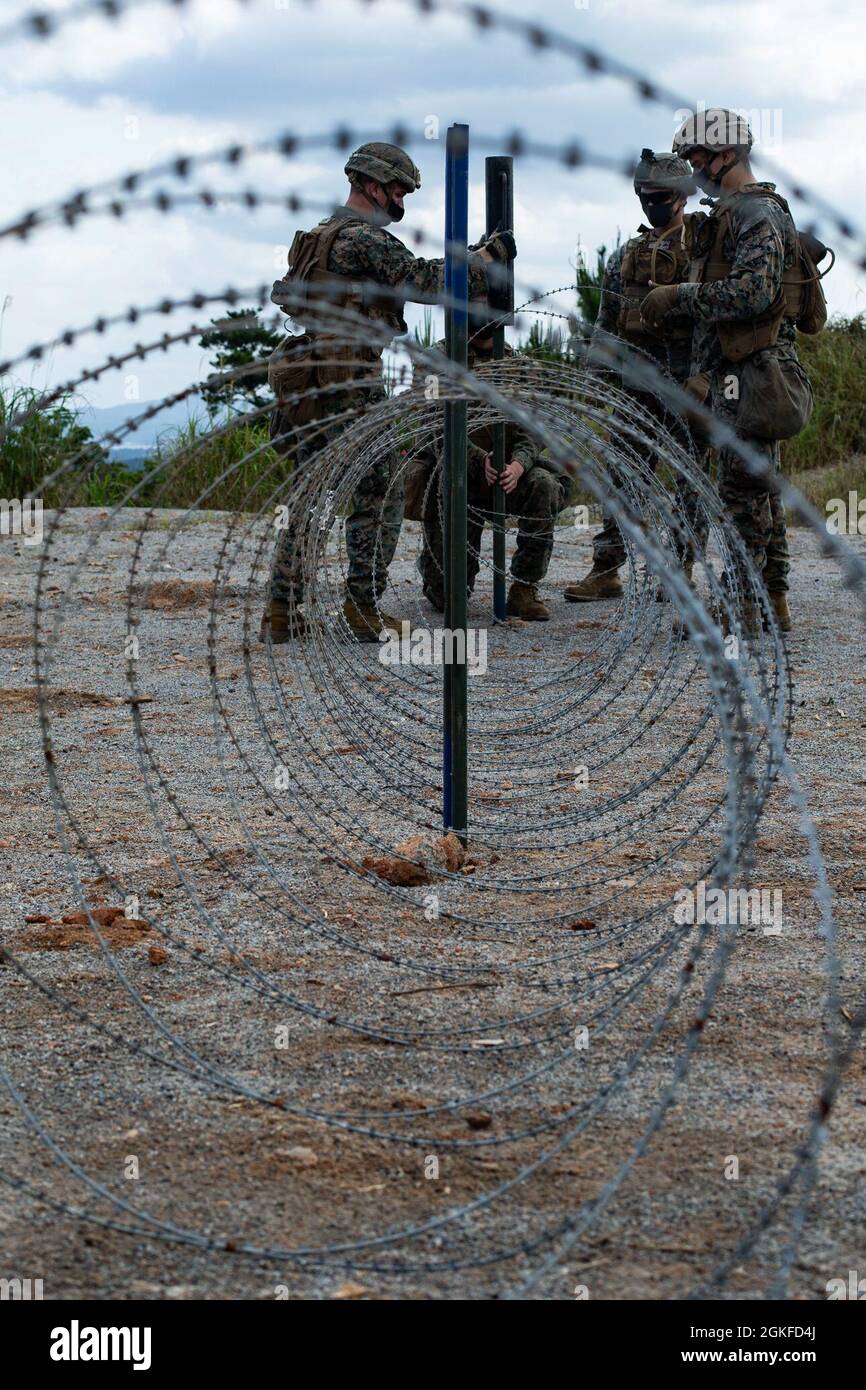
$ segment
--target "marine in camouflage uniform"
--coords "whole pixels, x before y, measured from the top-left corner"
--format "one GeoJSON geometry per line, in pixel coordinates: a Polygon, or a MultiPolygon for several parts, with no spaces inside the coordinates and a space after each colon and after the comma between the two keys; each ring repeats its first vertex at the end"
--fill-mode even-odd
{"type": "MultiPolygon", "coordinates": [[[[504,422],[506,471],[517,463],[520,477],[505,495],[506,514],[518,518],[517,542],[510,568],[512,578],[507,601],[507,614],[531,621],[549,620],[550,610],[540,599],[536,589],[547,573],[553,549],[555,517],[567,504],[571,478],[556,472],[541,456],[542,446],[512,421],[504,422]]],[[[423,546],[418,565],[427,599],[440,613],[445,607],[444,589],[441,479],[442,475],[442,447],[439,441],[419,451],[410,464],[410,490],[423,498],[419,508],[423,525],[423,546]]],[[[467,445],[467,582],[471,593],[480,567],[480,550],[485,522],[494,520],[493,505],[494,484],[491,479],[495,429],[491,423],[473,427],[470,404],[467,445]]],[[[493,337],[485,328],[469,339],[468,366],[474,372],[493,360],[493,337]]],[[[532,364],[505,344],[505,359],[532,364]]],[[[437,349],[445,354],[445,342],[437,343],[437,349]]]]}
{"type": "MultiPolygon", "coordinates": [[[[611,254],[605,266],[598,313],[587,358],[590,371],[623,388],[639,407],[661,423],[688,452],[698,453],[686,420],[658,394],[629,379],[629,360],[645,361],[681,385],[690,377],[692,324],[687,314],[670,314],[658,328],[650,331],[641,321],[640,306],[654,284],[674,285],[685,279],[689,263],[683,242],[683,211],[688,194],[694,190],[689,167],[683,159],[645,149],[634,173],[634,188],[652,225],[641,225],[637,234],[611,254]]],[[[593,539],[593,566],[586,577],[564,589],[569,602],[621,597],[623,588],[617,572],[628,556],[621,531],[612,514],[604,510],[602,528],[593,539]]],[[[694,491],[680,478],[676,479],[677,512],[685,521],[696,524],[697,509],[694,491]]],[[[655,472],[657,456],[652,444],[627,441],[648,469],[655,472]]],[[[685,531],[676,535],[674,543],[678,559],[690,570],[693,556],[685,531]]],[[[611,468],[611,480],[626,492],[625,481],[611,468]]]]}
{"type": "MultiPolygon", "coordinates": [[[[696,214],[688,220],[687,238],[690,254],[690,282],[679,286],[672,306],[677,315],[685,311],[694,322],[692,376],[702,376],[707,384],[706,405],[736,431],[739,376],[746,356],[759,365],[769,357],[797,362],[795,322],[778,308],[784,297],[784,279],[797,271],[798,235],[786,203],[776,195],[774,184],[753,182],[747,156],[753,141],[747,122],[733,112],[713,108],[687,120],[674,139],[674,151],[690,159],[700,186],[717,200],[710,215],[696,214]]],[[[718,463],[718,490],[723,503],[765,585],[784,631],[791,627],[787,601],[789,555],[784,508],[773,481],[781,466],[778,440],[749,437],[738,431],[752,450],[767,461],[769,477],[757,477],[734,450],[721,448],[718,463]]],[[[666,306],[664,296],[657,296],[657,304],[644,306],[653,315],[666,306]]],[[[746,595],[747,621],[752,626],[756,619],[746,595]]],[[[746,576],[736,575],[741,594],[746,576]]]]}
{"type": "MultiPolygon", "coordinates": [[[[398,147],[374,142],[361,146],[344,166],[352,187],[348,202],[308,233],[297,233],[290,250],[287,276],[275,283],[271,298],[294,317],[302,312],[307,330],[301,338],[288,337],[271,360],[270,379],[278,397],[271,421],[271,438],[276,450],[292,456],[300,470],[320,449],[350,431],[353,416],[385,398],[381,375],[381,346],[363,340],[363,335],[340,327],[334,309],[347,308],[396,334],[405,333],[404,301],[434,301],[444,288],[444,260],[416,258],[383,224],[403,217],[403,195],[420,187],[420,175],[412,159],[398,147]],[[372,285],[398,292],[374,296],[372,285]],[[298,308],[299,286],[303,289],[302,311],[298,308]]],[[[399,630],[399,623],[377,607],[398,540],[402,516],[402,494],[394,479],[394,459],[379,453],[357,485],[346,527],[348,568],[345,616],[358,639],[375,641],[383,626],[399,630]]],[[[281,642],[306,630],[298,605],[303,602],[303,550],[308,521],[290,515],[289,525],[279,532],[262,635],[281,642]]],[[[470,292],[486,294],[485,262],[508,259],[514,255],[513,237],[507,231],[491,239],[469,256],[470,292]]]]}

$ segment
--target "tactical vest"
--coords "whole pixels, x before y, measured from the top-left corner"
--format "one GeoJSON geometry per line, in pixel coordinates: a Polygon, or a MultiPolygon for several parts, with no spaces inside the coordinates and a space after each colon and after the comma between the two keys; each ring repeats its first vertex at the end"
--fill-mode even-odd
{"type": "Polygon", "coordinates": [[[617,335],[627,341],[644,346],[650,341],[690,341],[694,327],[687,317],[673,315],[652,332],[641,323],[641,305],[653,285],[669,285],[684,281],[688,274],[689,261],[679,231],[675,230],[669,244],[664,246],[659,243],[669,242],[669,237],[651,238],[645,232],[627,241],[621,265],[622,297],[617,322],[617,335]]]}
{"type": "MultiPolygon", "coordinates": [[[[373,285],[355,286],[344,293],[339,291],[334,282],[342,277],[328,268],[330,253],[337,236],[346,226],[367,220],[357,215],[348,216],[343,213],[326,219],[311,231],[296,231],[289,253],[286,279],[294,284],[302,282],[309,286],[319,283],[329,283],[328,293],[320,293],[319,298],[324,304],[345,308],[349,307],[367,318],[385,323],[396,332],[405,333],[408,327],[393,297],[377,296],[373,285]]],[[[308,302],[314,305],[316,298],[315,290],[307,291],[308,302]]]]}
{"type": "MultiPolygon", "coordinates": [[[[803,333],[818,333],[827,321],[826,303],[815,263],[791,220],[795,243],[795,252],[790,266],[784,268],[781,289],[775,301],[761,314],[749,320],[721,322],[716,325],[720,346],[726,359],[737,362],[776,343],[782,322],[789,318],[803,333]]],[[[708,217],[693,216],[686,219],[686,243],[691,253],[688,278],[690,283],[709,283],[727,278],[734,263],[725,256],[724,244],[728,232],[734,241],[730,198],[723,206],[717,205],[708,217]]],[[[761,196],[771,198],[790,216],[788,204],[782,196],[767,188],[756,186],[742,189],[732,197],[761,196]]]]}
{"type": "Polygon", "coordinates": [[[349,380],[359,375],[359,364],[378,363],[382,349],[359,339],[349,323],[342,330],[337,322],[316,322],[316,304],[321,304],[323,311],[348,309],[368,319],[387,324],[395,332],[407,332],[407,326],[393,298],[376,297],[374,288],[351,282],[343,292],[336,283],[343,277],[328,268],[330,252],[339,233],[347,226],[367,219],[343,214],[329,217],[310,230],[296,232],[289,251],[287,272],[284,278],[294,290],[304,286],[304,295],[283,310],[293,317],[303,317],[306,309],[313,320],[311,328],[301,336],[287,335],[269,360],[268,382],[281,401],[300,396],[316,386],[321,387],[349,380]],[[316,294],[316,284],[328,287],[316,294]]]}

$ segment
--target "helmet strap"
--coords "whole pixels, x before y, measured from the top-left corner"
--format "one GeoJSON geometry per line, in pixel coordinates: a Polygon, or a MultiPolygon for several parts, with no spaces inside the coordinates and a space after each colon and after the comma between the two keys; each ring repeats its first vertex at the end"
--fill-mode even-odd
{"type": "Polygon", "coordinates": [[[376,201],[367,190],[366,183],[372,183],[385,191],[384,186],[370,176],[366,176],[363,181],[356,186],[359,192],[371,209],[370,221],[375,225],[385,225],[392,220],[400,220],[392,216],[390,199],[384,206],[376,201]]]}

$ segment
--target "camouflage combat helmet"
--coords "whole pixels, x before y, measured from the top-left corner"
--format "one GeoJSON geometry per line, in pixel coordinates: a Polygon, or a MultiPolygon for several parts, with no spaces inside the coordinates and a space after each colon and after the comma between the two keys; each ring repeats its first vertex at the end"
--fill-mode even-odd
{"type": "Polygon", "coordinates": [[[345,172],[353,182],[357,176],[374,179],[384,187],[396,181],[408,192],[413,192],[421,186],[420,172],[411,157],[401,148],[393,144],[378,142],[368,142],[359,147],[349,158],[345,166],[345,172]]]}
{"type": "Polygon", "coordinates": [[[634,191],[639,194],[642,186],[648,184],[661,188],[672,189],[684,195],[693,194],[696,190],[689,164],[677,154],[655,153],[650,149],[644,148],[634,172],[634,191]]]}
{"type": "Polygon", "coordinates": [[[739,155],[748,154],[753,144],[752,133],[747,120],[737,112],[724,108],[710,108],[689,115],[675,134],[672,146],[674,154],[687,158],[692,151],[699,150],[718,153],[733,148],[739,155]]]}

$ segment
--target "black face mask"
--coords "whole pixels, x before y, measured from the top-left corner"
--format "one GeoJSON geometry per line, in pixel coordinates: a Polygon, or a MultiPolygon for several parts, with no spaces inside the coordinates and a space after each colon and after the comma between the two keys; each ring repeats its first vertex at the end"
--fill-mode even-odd
{"type": "Polygon", "coordinates": [[[673,219],[674,214],[673,210],[675,199],[672,194],[660,193],[640,194],[640,200],[645,216],[653,228],[662,228],[668,226],[673,219]]]}
{"type": "Polygon", "coordinates": [[[392,222],[399,222],[403,218],[405,209],[391,197],[383,208],[368,194],[364,194],[371,205],[370,221],[376,226],[385,226],[392,222]]]}

